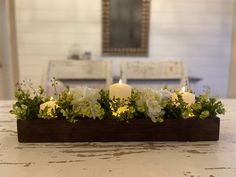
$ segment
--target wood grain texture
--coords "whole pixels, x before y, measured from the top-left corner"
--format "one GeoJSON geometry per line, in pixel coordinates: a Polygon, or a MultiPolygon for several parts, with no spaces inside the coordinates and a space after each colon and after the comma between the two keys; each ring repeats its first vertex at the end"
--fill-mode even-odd
{"type": "Polygon", "coordinates": [[[220,137],[219,141],[176,142],[170,141],[163,142],[157,141],[123,142],[100,142],[48,143],[19,143],[17,139],[17,134],[16,121],[14,116],[10,115],[9,111],[14,101],[0,101],[0,164],[1,176],[12,177],[31,177],[33,173],[33,177],[50,177],[54,176],[63,177],[67,176],[74,177],[116,177],[120,176],[125,177],[189,177],[235,177],[236,171],[236,162],[234,158],[236,155],[236,135],[235,131],[236,127],[236,99],[222,100],[227,111],[225,115],[220,115],[220,137]]]}
{"type": "Polygon", "coordinates": [[[63,119],[56,119],[46,120],[42,119],[22,120],[17,120],[18,138],[19,142],[102,142],[137,141],[214,141],[219,139],[219,132],[220,118],[212,118],[204,120],[198,119],[190,119],[186,120],[182,119],[167,119],[162,123],[154,123],[148,118],[133,119],[127,122],[122,122],[110,119],[98,120],[88,119],[84,118],[75,123],[70,123],[63,119]]]}

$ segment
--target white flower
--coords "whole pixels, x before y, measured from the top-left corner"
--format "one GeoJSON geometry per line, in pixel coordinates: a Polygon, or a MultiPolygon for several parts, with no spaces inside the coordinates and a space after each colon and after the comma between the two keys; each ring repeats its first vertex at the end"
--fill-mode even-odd
{"type": "Polygon", "coordinates": [[[161,100],[164,99],[170,99],[172,96],[172,94],[169,90],[165,89],[161,89],[160,92],[161,100]]]}
{"type": "Polygon", "coordinates": [[[157,118],[160,114],[161,116],[162,110],[162,108],[157,100],[147,100],[146,102],[148,109],[147,114],[151,119],[153,122],[157,122],[157,118]]]}
{"type": "Polygon", "coordinates": [[[157,122],[159,118],[159,116],[163,115],[163,113],[164,113],[162,109],[161,102],[162,98],[165,99],[163,98],[169,97],[169,93],[165,92],[168,96],[164,95],[164,92],[163,95],[157,90],[149,88],[141,90],[139,92],[138,100],[137,98],[136,103],[138,111],[146,113],[147,116],[150,117],[153,122],[157,122]]]}
{"type": "Polygon", "coordinates": [[[95,119],[97,117],[101,118],[103,116],[104,112],[97,100],[100,99],[99,89],[95,89],[86,87],[78,87],[77,89],[71,90],[71,91],[73,95],[73,101],[71,102],[74,108],[78,113],[79,114],[83,116],[92,117],[95,119]]]}
{"type": "Polygon", "coordinates": [[[77,88],[72,90],[73,95],[74,97],[73,102],[84,100],[88,100],[94,102],[98,102],[96,101],[100,98],[99,89],[95,89],[86,87],[79,87],[77,88]]]}
{"type": "Polygon", "coordinates": [[[177,102],[178,100],[178,95],[174,92],[173,94],[172,92],[171,98],[172,102],[177,102]]]}
{"type": "Polygon", "coordinates": [[[184,102],[188,104],[188,106],[189,106],[194,103],[195,103],[195,95],[189,92],[183,92],[182,94],[182,98],[184,102]]]}

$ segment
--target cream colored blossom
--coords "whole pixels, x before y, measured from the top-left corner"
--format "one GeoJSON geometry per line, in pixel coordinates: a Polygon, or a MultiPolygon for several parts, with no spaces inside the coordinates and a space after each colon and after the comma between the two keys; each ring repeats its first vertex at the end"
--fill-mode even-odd
{"type": "Polygon", "coordinates": [[[158,92],[160,92],[160,95],[161,99],[170,99],[172,97],[172,93],[168,90],[166,89],[162,89],[158,92]]]}
{"type": "Polygon", "coordinates": [[[90,117],[95,119],[96,117],[101,118],[104,116],[104,111],[98,101],[100,98],[99,89],[90,88],[86,87],[77,87],[76,89],[72,90],[71,91],[73,95],[73,101],[70,103],[72,104],[74,109],[82,116],[90,117]]]}
{"type": "Polygon", "coordinates": [[[163,96],[158,90],[149,88],[146,88],[139,91],[139,93],[140,93],[138,98],[136,101],[136,103],[138,111],[146,113],[148,117],[150,117],[153,122],[161,121],[160,120],[160,115],[161,117],[164,113],[162,109],[161,103],[162,99],[166,98],[163,93],[163,96]]]}
{"type": "Polygon", "coordinates": [[[48,101],[40,105],[40,111],[45,111],[43,110],[47,109],[46,115],[43,115],[42,119],[43,118],[57,118],[53,116],[53,112],[55,112],[55,110],[59,107],[56,102],[57,101],[53,101],[51,100],[49,101],[48,101]]]}
{"type": "Polygon", "coordinates": [[[194,103],[195,103],[195,95],[189,92],[183,92],[182,94],[182,98],[184,102],[188,104],[188,106],[189,106],[194,103]]]}
{"type": "Polygon", "coordinates": [[[153,122],[157,122],[157,117],[163,113],[162,108],[157,100],[147,100],[146,103],[148,108],[147,113],[147,114],[151,119],[153,122]]]}
{"type": "Polygon", "coordinates": [[[173,94],[172,92],[171,98],[172,102],[177,102],[178,100],[178,95],[174,92],[173,94]]]}

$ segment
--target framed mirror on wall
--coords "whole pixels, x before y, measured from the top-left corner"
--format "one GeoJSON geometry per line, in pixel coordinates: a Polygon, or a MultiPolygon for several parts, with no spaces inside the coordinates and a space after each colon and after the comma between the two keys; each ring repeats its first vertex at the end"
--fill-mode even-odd
{"type": "Polygon", "coordinates": [[[103,26],[102,35],[102,51],[103,55],[116,56],[148,56],[148,45],[149,29],[150,7],[150,0],[102,0],[102,8],[103,6],[102,19],[103,26]]]}

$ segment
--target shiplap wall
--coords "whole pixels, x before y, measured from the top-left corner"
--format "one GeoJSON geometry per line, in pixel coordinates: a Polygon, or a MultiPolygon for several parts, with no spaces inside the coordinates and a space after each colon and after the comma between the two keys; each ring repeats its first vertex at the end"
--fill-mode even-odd
{"type": "MultiPolygon", "coordinates": [[[[143,59],[170,60],[185,60],[189,75],[199,77],[203,79],[195,88],[197,92],[202,90],[205,85],[211,87],[212,93],[223,97],[227,95],[228,75],[228,71],[231,54],[231,46],[234,0],[151,0],[151,9],[149,51],[149,56],[144,58],[124,57],[109,57],[113,62],[113,68],[115,75],[119,75],[119,62],[123,59],[138,60],[143,59]]],[[[101,59],[101,45],[102,41],[101,36],[101,9],[101,0],[16,0],[16,6],[17,26],[19,50],[20,70],[20,79],[30,78],[36,83],[40,83],[42,78],[46,71],[46,67],[49,60],[54,59],[62,60],[66,58],[71,47],[75,43],[79,45],[82,51],[91,51],[94,59],[101,59]]]]}

